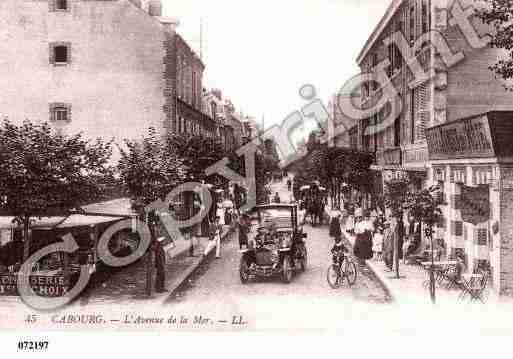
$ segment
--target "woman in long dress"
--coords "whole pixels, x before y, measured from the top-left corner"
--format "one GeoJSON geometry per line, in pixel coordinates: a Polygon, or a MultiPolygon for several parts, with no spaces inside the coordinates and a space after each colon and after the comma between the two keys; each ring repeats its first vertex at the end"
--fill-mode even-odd
{"type": "Polygon", "coordinates": [[[364,220],[362,210],[358,209],[355,213],[356,222],[354,231],[356,236],[354,248],[354,253],[357,258],[362,262],[369,259],[373,258],[372,245],[372,233],[373,229],[372,225],[369,220],[364,220]]]}

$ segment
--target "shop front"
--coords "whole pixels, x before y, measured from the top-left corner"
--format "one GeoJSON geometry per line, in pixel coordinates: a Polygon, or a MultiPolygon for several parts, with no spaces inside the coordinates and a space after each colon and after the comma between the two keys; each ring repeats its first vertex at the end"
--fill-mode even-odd
{"type": "Polygon", "coordinates": [[[445,204],[442,209],[444,221],[437,226],[436,235],[445,242],[447,256],[461,255],[464,259],[469,273],[481,268],[490,270],[494,289],[501,294],[513,294],[513,246],[509,243],[513,243],[513,142],[510,138],[513,134],[513,112],[489,112],[484,114],[433,127],[427,130],[427,136],[429,151],[429,161],[431,169],[430,184],[439,186],[445,204]]]}

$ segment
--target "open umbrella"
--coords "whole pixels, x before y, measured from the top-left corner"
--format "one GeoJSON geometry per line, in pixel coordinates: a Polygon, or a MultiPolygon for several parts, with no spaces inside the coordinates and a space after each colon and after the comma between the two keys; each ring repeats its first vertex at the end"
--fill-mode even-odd
{"type": "Polygon", "coordinates": [[[306,185],[307,186],[303,186],[299,189],[302,191],[310,189],[310,186],[306,185]]]}

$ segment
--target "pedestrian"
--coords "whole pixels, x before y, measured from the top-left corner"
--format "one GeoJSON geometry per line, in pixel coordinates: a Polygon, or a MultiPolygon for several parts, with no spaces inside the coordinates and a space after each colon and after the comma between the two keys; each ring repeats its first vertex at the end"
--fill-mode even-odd
{"type": "Polygon", "coordinates": [[[372,249],[374,254],[374,258],[378,261],[382,261],[383,241],[384,241],[383,236],[383,228],[381,227],[377,227],[373,237],[373,245],[372,249]]]}
{"type": "Polygon", "coordinates": [[[287,186],[289,193],[291,190],[291,184],[292,184],[290,179],[288,179],[287,182],[287,186]]]}
{"type": "Polygon", "coordinates": [[[346,225],[345,227],[347,232],[351,234],[354,234],[355,219],[353,210],[352,206],[349,206],[348,216],[346,221],[346,225]]]}
{"type": "Polygon", "coordinates": [[[385,228],[383,238],[383,250],[382,254],[383,260],[389,271],[393,271],[394,250],[395,228],[395,224],[386,221],[384,224],[385,228]]]}
{"type": "Polygon", "coordinates": [[[165,273],[166,255],[163,246],[164,237],[159,237],[154,243],[155,262],[156,270],[156,293],[163,293],[169,291],[165,287],[165,273]]]}
{"type": "Polygon", "coordinates": [[[244,246],[248,247],[248,234],[250,230],[249,223],[249,217],[245,214],[243,215],[242,215],[239,221],[239,242],[240,250],[242,250],[244,246]]]}
{"type": "Polygon", "coordinates": [[[363,217],[363,212],[361,208],[358,208],[355,212],[355,221],[356,221],[354,230],[356,236],[354,248],[354,252],[355,256],[359,259],[362,264],[367,260],[372,258],[373,254],[372,249],[372,226],[367,218],[368,216],[363,217]]]}
{"type": "Polygon", "coordinates": [[[220,258],[220,246],[222,230],[222,226],[220,222],[220,218],[221,217],[217,216],[214,223],[210,225],[209,236],[209,242],[205,250],[204,255],[205,256],[214,248],[216,248],[216,259],[220,258]]]}
{"type": "Polygon", "coordinates": [[[278,204],[281,203],[281,200],[278,192],[277,191],[274,197],[274,203],[278,204]]]}
{"type": "Polygon", "coordinates": [[[220,225],[225,225],[225,208],[224,208],[221,200],[219,200],[219,202],[217,204],[216,217],[220,219],[219,222],[220,225]]]}
{"type": "Polygon", "coordinates": [[[330,237],[334,238],[336,242],[337,238],[341,238],[342,234],[340,220],[341,213],[339,211],[335,211],[331,220],[329,229],[329,233],[330,237]]]}

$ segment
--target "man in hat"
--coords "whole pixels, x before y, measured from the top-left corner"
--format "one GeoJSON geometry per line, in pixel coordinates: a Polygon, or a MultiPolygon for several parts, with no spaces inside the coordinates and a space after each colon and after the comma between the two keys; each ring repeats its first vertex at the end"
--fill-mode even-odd
{"type": "Polygon", "coordinates": [[[165,252],[163,246],[164,237],[158,237],[154,244],[155,259],[156,273],[156,293],[163,293],[169,291],[165,287],[165,271],[166,257],[165,252]]]}

